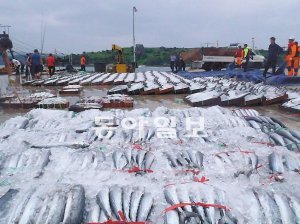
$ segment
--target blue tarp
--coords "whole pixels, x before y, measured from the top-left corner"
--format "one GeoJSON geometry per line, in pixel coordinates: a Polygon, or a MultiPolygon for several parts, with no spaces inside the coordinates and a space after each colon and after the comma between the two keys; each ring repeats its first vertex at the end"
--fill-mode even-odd
{"type": "MultiPolygon", "coordinates": [[[[261,70],[250,70],[246,72],[245,72],[241,69],[238,69],[234,70],[219,71],[201,72],[178,72],[178,75],[188,79],[191,79],[199,77],[217,77],[232,78],[237,77],[239,80],[244,81],[251,81],[257,83],[264,81],[264,78],[261,70]]],[[[283,74],[277,75],[275,75],[267,74],[266,84],[279,85],[299,85],[300,83],[300,77],[289,77],[283,74]]]]}

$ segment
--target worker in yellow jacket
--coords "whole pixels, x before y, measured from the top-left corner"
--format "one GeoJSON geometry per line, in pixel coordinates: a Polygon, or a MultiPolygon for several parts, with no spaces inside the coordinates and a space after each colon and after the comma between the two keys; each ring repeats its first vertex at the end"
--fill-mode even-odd
{"type": "Polygon", "coordinates": [[[286,60],[288,71],[288,76],[294,76],[298,74],[299,62],[299,56],[297,56],[298,54],[298,46],[296,41],[295,43],[295,38],[296,37],[292,36],[289,38],[289,42],[287,51],[286,56],[286,60]]]}

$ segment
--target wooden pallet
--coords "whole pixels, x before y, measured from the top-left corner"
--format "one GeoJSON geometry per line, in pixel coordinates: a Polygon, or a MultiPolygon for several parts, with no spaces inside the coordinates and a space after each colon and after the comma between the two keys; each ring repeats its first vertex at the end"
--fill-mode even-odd
{"type": "Polygon", "coordinates": [[[221,98],[219,97],[215,98],[213,98],[201,101],[196,102],[192,102],[186,99],[183,100],[192,106],[195,107],[211,106],[218,105],[222,104],[221,103],[221,98]]]}
{"type": "Polygon", "coordinates": [[[77,112],[81,112],[87,110],[96,109],[100,110],[104,107],[102,105],[95,103],[79,103],[72,105],[69,107],[69,111],[77,112]]]}
{"type": "Polygon", "coordinates": [[[285,95],[282,95],[272,99],[265,99],[265,101],[263,101],[263,104],[264,106],[274,104],[281,103],[287,100],[288,100],[288,94],[283,94],[285,95]]]}
{"type": "Polygon", "coordinates": [[[133,101],[111,101],[109,102],[103,102],[102,104],[103,108],[132,108],[133,106],[133,101]]]}
{"type": "Polygon", "coordinates": [[[66,103],[62,104],[38,104],[37,103],[36,108],[45,109],[64,109],[69,108],[69,103],[66,103]]]}
{"type": "Polygon", "coordinates": [[[256,99],[248,100],[249,101],[244,100],[243,104],[239,106],[255,106],[262,105],[263,103],[266,99],[264,96],[262,97],[260,97],[256,99]]]}
{"type": "Polygon", "coordinates": [[[157,93],[156,92],[157,95],[170,94],[174,93],[174,87],[169,87],[171,88],[159,89],[157,93]]]}
{"type": "Polygon", "coordinates": [[[79,89],[64,89],[66,90],[62,89],[64,90],[59,90],[59,94],[64,95],[73,95],[80,94],[81,90],[79,89]]]}

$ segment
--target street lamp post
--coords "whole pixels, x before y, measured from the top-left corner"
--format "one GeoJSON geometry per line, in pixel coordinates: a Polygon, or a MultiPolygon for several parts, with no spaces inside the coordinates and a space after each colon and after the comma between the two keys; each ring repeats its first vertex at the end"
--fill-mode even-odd
{"type": "Polygon", "coordinates": [[[136,67],[136,51],[135,36],[135,14],[137,11],[136,7],[134,5],[133,10],[133,57],[134,67],[136,67]]]}

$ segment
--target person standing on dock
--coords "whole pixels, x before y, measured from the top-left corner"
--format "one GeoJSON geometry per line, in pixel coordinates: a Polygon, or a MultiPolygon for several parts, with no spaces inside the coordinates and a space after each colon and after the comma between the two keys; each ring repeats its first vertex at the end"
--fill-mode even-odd
{"type": "Polygon", "coordinates": [[[80,59],[81,71],[86,71],[86,58],[85,53],[84,51],[80,59]]]}
{"type": "Polygon", "coordinates": [[[53,74],[54,76],[55,70],[55,60],[54,56],[50,53],[48,57],[47,56],[47,61],[48,71],[50,78],[53,74]]]}
{"type": "Polygon", "coordinates": [[[26,62],[25,73],[26,79],[27,81],[31,80],[31,71],[30,73],[31,69],[31,58],[32,54],[30,53],[28,54],[27,52],[26,57],[26,62]]]}
{"type": "Polygon", "coordinates": [[[286,60],[288,71],[288,76],[294,76],[298,74],[299,63],[298,61],[298,65],[296,61],[297,57],[297,55],[298,47],[295,41],[295,37],[293,36],[292,35],[289,39],[288,50],[287,48],[286,56],[285,60],[286,60]]]}
{"type": "Polygon", "coordinates": [[[170,58],[170,67],[172,72],[174,72],[175,65],[176,61],[176,56],[175,55],[171,55],[170,58]]]}
{"type": "Polygon", "coordinates": [[[35,49],[34,52],[31,57],[31,73],[34,77],[34,79],[39,79],[40,77],[40,75],[43,70],[42,59],[37,49],[35,49]]]}
{"type": "Polygon", "coordinates": [[[176,55],[175,66],[175,72],[177,73],[179,71],[180,67],[180,58],[179,54],[176,55]]]}
{"type": "Polygon", "coordinates": [[[10,63],[9,58],[7,52],[7,50],[12,48],[13,46],[11,40],[7,37],[4,37],[0,38],[0,52],[2,55],[3,62],[5,66],[5,68],[8,74],[11,75],[12,72],[10,63]]]}
{"type": "Polygon", "coordinates": [[[242,49],[241,45],[239,45],[237,50],[235,54],[235,64],[238,65],[236,66],[240,68],[242,64],[243,56],[243,47],[242,49]]]}
{"type": "Polygon", "coordinates": [[[252,54],[250,49],[247,44],[244,44],[243,55],[243,59],[245,59],[244,66],[244,72],[247,72],[248,68],[248,64],[249,64],[250,57],[252,57],[252,54]]]}
{"type": "Polygon", "coordinates": [[[265,65],[265,69],[263,73],[264,78],[266,79],[266,74],[270,67],[272,68],[272,73],[274,76],[276,69],[277,63],[279,55],[282,54],[283,50],[280,46],[275,43],[276,39],[275,37],[271,37],[270,39],[270,43],[268,51],[268,55],[267,60],[265,65]]]}
{"type": "Polygon", "coordinates": [[[12,59],[11,61],[14,67],[16,74],[16,75],[20,75],[20,72],[21,62],[15,59],[12,59]]]}
{"type": "Polygon", "coordinates": [[[179,68],[180,71],[185,71],[186,65],[182,57],[180,57],[179,68]]]}
{"type": "Polygon", "coordinates": [[[296,55],[294,59],[294,76],[298,76],[298,72],[299,68],[300,58],[299,59],[300,55],[300,47],[298,42],[295,42],[297,47],[296,50],[296,55]]]}

